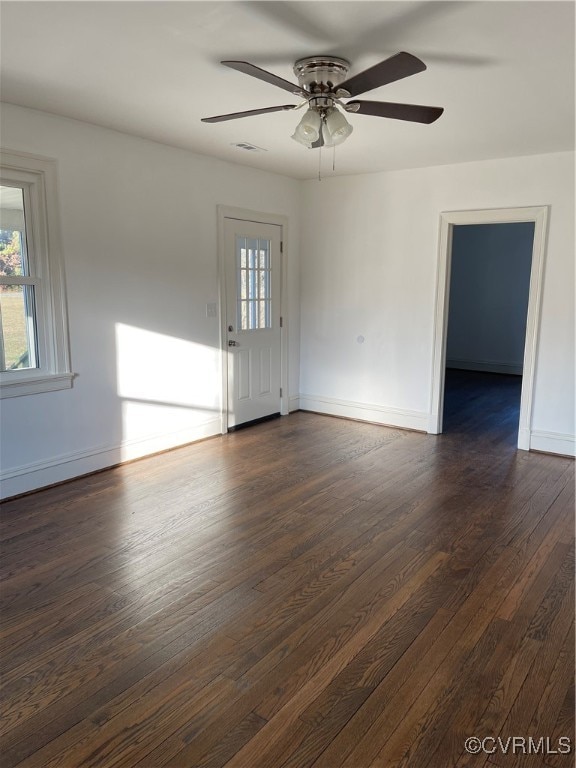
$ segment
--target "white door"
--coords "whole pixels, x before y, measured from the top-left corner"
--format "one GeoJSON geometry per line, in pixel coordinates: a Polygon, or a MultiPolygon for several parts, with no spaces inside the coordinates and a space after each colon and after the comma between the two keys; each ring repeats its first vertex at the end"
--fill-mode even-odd
{"type": "Polygon", "coordinates": [[[225,342],[228,355],[228,428],[280,413],[281,351],[280,308],[281,282],[281,226],[226,218],[224,222],[225,248],[226,329],[225,342]]]}

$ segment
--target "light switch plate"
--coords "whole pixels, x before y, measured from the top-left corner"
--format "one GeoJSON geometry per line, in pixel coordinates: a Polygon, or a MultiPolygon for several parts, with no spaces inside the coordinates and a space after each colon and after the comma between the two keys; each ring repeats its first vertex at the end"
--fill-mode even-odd
{"type": "Polygon", "coordinates": [[[216,318],[217,316],[217,304],[215,303],[207,303],[206,306],[206,317],[211,318],[216,318]]]}

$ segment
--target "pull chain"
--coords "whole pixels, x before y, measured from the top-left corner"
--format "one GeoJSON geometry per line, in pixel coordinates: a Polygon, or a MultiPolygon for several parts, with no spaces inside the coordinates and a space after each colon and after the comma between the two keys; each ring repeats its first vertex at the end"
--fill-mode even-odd
{"type": "Polygon", "coordinates": [[[332,169],[333,173],[335,170],[335,160],[336,146],[334,143],[333,148],[332,169]]]}
{"type": "Polygon", "coordinates": [[[318,174],[318,181],[321,181],[321,159],[322,147],[320,147],[319,150],[319,155],[318,174]]]}

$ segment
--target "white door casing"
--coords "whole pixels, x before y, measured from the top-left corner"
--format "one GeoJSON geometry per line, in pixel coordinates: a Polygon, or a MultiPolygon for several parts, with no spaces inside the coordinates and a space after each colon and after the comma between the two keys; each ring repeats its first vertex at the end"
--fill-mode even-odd
{"type": "Polygon", "coordinates": [[[451,266],[452,234],[454,225],[526,222],[534,222],[534,233],[522,381],[518,439],[518,449],[529,450],[530,444],[533,392],[540,319],[540,312],[548,216],[548,206],[529,207],[445,212],[440,215],[440,234],[436,294],[430,422],[428,432],[434,434],[442,433],[447,328],[449,305],[449,286],[451,266]]]}
{"type": "Polygon", "coordinates": [[[278,413],[287,413],[287,397],[281,395],[287,374],[285,328],[281,326],[283,295],[283,268],[282,247],[284,222],[278,217],[233,209],[219,207],[220,233],[220,293],[223,396],[222,401],[222,432],[245,423],[278,413]]]}

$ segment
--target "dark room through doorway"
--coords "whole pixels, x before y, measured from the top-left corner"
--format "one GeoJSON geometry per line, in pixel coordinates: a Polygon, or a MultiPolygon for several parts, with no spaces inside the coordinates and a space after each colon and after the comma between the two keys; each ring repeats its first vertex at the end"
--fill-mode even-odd
{"type": "Polygon", "coordinates": [[[443,431],[446,435],[468,433],[475,441],[505,443],[513,447],[517,445],[528,308],[535,222],[523,221],[507,223],[463,224],[453,226],[450,276],[443,420],[443,431]]]}

